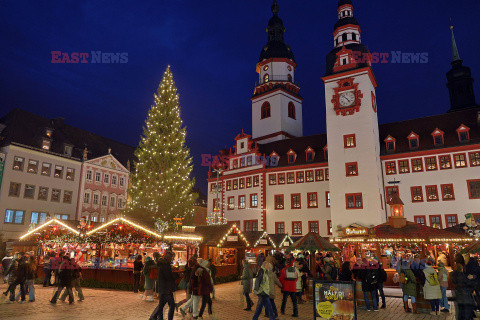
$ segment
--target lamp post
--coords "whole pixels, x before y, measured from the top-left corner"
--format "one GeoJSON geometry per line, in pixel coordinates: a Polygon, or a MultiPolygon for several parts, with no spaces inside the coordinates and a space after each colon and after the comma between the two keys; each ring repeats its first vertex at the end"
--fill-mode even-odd
{"type": "Polygon", "coordinates": [[[213,212],[210,217],[207,218],[207,224],[212,225],[224,224],[226,223],[226,219],[225,218],[221,212],[219,200],[219,194],[221,190],[221,188],[219,184],[219,180],[220,176],[223,171],[221,168],[217,168],[213,171],[217,173],[216,185],[212,192],[216,194],[216,198],[215,207],[213,208],[213,212]]]}

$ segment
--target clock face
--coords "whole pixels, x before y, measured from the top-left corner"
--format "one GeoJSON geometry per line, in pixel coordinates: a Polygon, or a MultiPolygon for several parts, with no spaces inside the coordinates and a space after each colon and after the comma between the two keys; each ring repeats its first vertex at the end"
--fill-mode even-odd
{"type": "Polygon", "coordinates": [[[353,105],[355,102],[355,95],[353,91],[350,91],[346,92],[340,93],[339,100],[340,105],[344,107],[347,107],[353,105]]]}

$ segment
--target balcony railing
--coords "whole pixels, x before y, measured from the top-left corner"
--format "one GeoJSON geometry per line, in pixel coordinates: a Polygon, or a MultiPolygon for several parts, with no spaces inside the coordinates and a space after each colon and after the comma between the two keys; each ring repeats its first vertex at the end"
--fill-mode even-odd
{"type": "Polygon", "coordinates": [[[293,80],[291,77],[283,75],[270,75],[267,80],[264,78],[256,82],[255,85],[256,86],[262,85],[267,83],[282,82],[289,82],[297,86],[299,86],[299,84],[298,82],[293,80]]]}

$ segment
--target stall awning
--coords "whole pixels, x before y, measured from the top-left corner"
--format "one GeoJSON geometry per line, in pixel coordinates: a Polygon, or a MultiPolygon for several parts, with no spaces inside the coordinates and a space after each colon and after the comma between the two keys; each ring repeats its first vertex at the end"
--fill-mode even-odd
{"type": "Polygon", "coordinates": [[[336,251],[340,251],[341,250],[316,233],[310,232],[298,240],[290,246],[287,250],[290,251],[294,250],[313,251],[329,251],[331,252],[336,251]]]}
{"type": "Polygon", "coordinates": [[[67,233],[72,233],[76,235],[80,235],[80,232],[73,227],[71,221],[62,221],[54,218],[49,220],[37,227],[29,231],[20,237],[19,239],[23,241],[28,239],[36,235],[40,235],[41,233],[45,231],[49,228],[51,228],[52,232],[57,232],[57,230],[61,230],[66,232],[67,233]]]}
{"type": "Polygon", "coordinates": [[[476,254],[480,253],[480,241],[477,240],[479,239],[475,239],[475,242],[472,243],[468,246],[462,250],[461,249],[460,253],[465,254],[465,253],[472,254],[476,254]]]}

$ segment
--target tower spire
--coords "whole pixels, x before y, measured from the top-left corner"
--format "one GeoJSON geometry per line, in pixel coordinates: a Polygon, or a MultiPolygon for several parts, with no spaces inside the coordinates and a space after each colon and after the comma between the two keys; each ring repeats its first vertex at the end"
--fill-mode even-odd
{"type": "Polygon", "coordinates": [[[278,15],[279,10],[279,6],[277,0],[274,0],[274,1],[271,8],[272,12],[274,15],[278,15]]]}
{"type": "Polygon", "coordinates": [[[461,60],[458,50],[455,38],[454,31],[453,32],[454,26],[452,25],[450,26],[451,32],[452,50],[452,62],[459,61],[461,60]]]}

